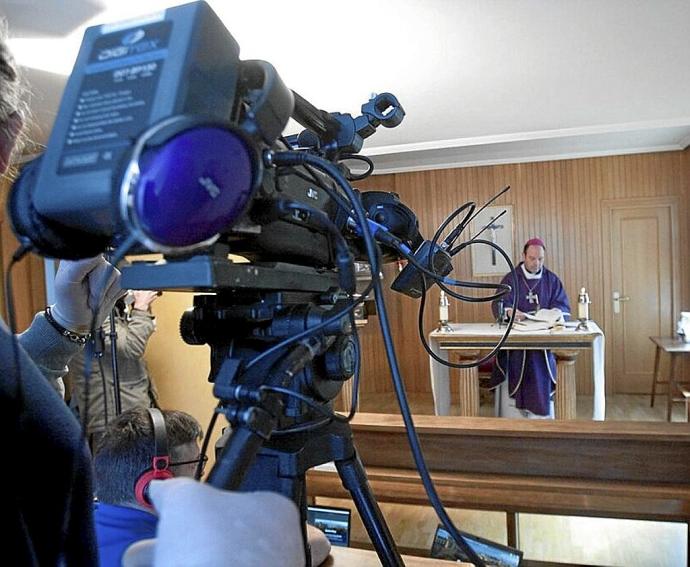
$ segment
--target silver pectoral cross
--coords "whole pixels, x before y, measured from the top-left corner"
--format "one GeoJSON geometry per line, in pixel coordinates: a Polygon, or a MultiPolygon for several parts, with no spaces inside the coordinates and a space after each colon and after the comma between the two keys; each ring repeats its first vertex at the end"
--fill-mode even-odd
{"type": "Polygon", "coordinates": [[[531,304],[539,304],[538,294],[534,293],[531,289],[529,292],[527,296],[526,297],[527,301],[531,304]]]}

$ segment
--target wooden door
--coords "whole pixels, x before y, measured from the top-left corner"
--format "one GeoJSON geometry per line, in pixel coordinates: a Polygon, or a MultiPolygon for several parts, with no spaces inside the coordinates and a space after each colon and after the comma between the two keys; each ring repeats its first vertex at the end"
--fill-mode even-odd
{"type": "Polygon", "coordinates": [[[603,211],[604,219],[605,254],[604,260],[610,276],[606,291],[607,350],[611,353],[607,370],[607,390],[611,393],[649,393],[651,385],[655,350],[649,336],[665,336],[673,333],[678,293],[677,266],[679,259],[677,228],[677,204],[674,198],[655,198],[605,202],[603,211]]]}

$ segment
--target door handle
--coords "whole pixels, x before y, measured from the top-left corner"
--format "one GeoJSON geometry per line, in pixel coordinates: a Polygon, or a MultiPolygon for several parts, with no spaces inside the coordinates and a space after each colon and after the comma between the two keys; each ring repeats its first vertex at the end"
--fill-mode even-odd
{"type": "Polygon", "coordinates": [[[626,302],[631,300],[631,296],[621,296],[620,292],[614,290],[613,294],[613,310],[615,314],[620,313],[620,302],[626,302]]]}

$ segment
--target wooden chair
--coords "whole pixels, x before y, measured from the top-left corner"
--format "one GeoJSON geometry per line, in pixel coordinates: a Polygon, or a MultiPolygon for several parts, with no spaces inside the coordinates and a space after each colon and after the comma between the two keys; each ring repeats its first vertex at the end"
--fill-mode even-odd
{"type": "Polygon", "coordinates": [[[684,387],[679,387],[680,392],[684,398],[685,406],[685,420],[690,422],[690,390],[684,387]]]}
{"type": "Polygon", "coordinates": [[[688,410],[688,398],[685,394],[685,390],[690,389],[690,383],[687,378],[681,378],[681,367],[682,357],[690,354],[690,343],[680,340],[676,337],[650,337],[650,340],[656,344],[656,351],[654,365],[654,370],[650,406],[654,406],[657,384],[666,384],[668,389],[667,398],[667,421],[671,421],[672,417],[672,407],[674,402],[683,402],[686,406],[686,421],[688,410]],[[662,351],[670,354],[671,362],[668,381],[662,381],[660,378],[660,360],[662,351]]]}

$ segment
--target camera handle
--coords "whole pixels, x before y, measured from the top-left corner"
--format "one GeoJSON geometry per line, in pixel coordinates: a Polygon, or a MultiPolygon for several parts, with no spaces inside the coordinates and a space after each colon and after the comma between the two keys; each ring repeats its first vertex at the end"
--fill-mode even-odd
{"type": "Polygon", "coordinates": [[[395,96],[390,93],[382,93],[374,96],[361,106],[362,115],[355,118],[345,113],[329,113],[315,107],[293,90],[295,104],[292,116],[295,120],[307,129],[299,134],[287,137],[290,144],[321,150],[329,160],[336,160],[340,155],[357,154],[362,148],[364,139],[372,135],[380,124],[389,129],[401,124],[406,112],[395,96]]]}

